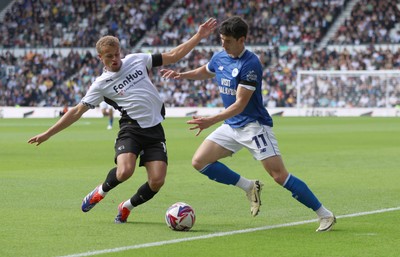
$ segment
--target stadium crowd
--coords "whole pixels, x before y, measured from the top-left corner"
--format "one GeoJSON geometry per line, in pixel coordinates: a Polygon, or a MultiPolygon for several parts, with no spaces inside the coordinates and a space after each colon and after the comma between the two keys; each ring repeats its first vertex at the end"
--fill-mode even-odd
{"type": "MultiPolygon", "coordinates": [[[[65,59],[55,53],[49,56],[40,55],[29,52],[26,56],[19,58],[14,57],[9,53],[1,57],[2,66],[9,67],[9,70],[1,70],[0,89],[0,106],[61,106],[67,103],[71,106],[78,103],[86,90],[97,76],[101,73],[102,67],[97,58],[89,53],[81,55],[72,50],[65,59]]],[[[358,52],[318,50],[308,51],[306,47],[301,53],[288,51],[274,61],[275,65],[271,65],[274,52],[255,50],[264,66],[263,87],[264,104],[269,107],[295,107],[297,97],[296,82],[297,70],[363,70],[400,69],[400,51],[393,53],[389,50],[371,48],[367,51],[358,52]]],[[[200,81],[179,81],[162,79],[157,69],[152,69],[153,80],[168,107],[195,106],[221,106],[218,89],[212,80],[200,81]]],[[[344,83],[347,78],[342,80],[342,84],[347,86],[347,91],[343,90],[339,95],[328,104],[317,104],[321,106],[336,106],[335,101],[339,101],[340,96],[346,98],[345,106],[368,107],[385,107],[372,101],[365,103],[361,102],[361,97],[375,99],[384,97],[387,84],[373,80],[364,82],[363,87],[370,88],[365,96],[365,91],[358,89],[359,83],[344,83]]],[[[212,49],[194,50],[187,58],[172,67],[179,70],[186,70],[206,63],[212,54],[212,49]]],[[[396,105],[400,98],[400,82],[398,77],[395,84],[393,80],[390,91],[391,97],[390,106],[396,105]]],[[[332,89],[339,84],[333,81],[330,85],[332,92],[338,91],[332,89]]],[[[302,90],[302,99],[307,98],[308,90],[302,90]]],[[[317,106],[315,102],[307,101],[308,105],[317,106]]]]}
{"type": "Polygon", "coordinates": [[[143,37],[147,30],[157,27],[161,16],[174,1],[170,0],[135,1],[122,0],[118,1],[112,0],[87,0],[83,1],[79,0],[66,0],[62,1],[54,0],[49,1],[43,0],[34,1],[30,0],[18,0],[12,5],[11,9],[4,15],[4,20],[0,22],[0,45],[6,48],[24,47],[93,47],[101,35],[111,34],[120,37],[122,47],[132,47],[143,37]]]}
{"type": "MultiPolygon", "coordinates": [[[[221,1],[209,0],[182,0],[132,1],[124,0],[120,1],[110,0],[86,1],[73,0],[61,1],[44,1],[18,0],[5,15],[4,19],[0,24],[1,37],[0,44],[4,47],[93,47],[99,37],[106,34],[116,35],[121,41],[122,47],[134,47],[147,31],[151,31],[145,38],[145,44],[153,46],[166,45],[176,45],[182,39],[188,38],[196,29],[205,17],[216,17],[221,20],[233,15],[241,15],[249,22],[252,32],[247,42],[253,44],[273,45],[282,44],[288,45],[318,42],[341,11],[348,0],[310,1],[293,1],[287,0],[281,1],[273,0],[265,1],[253,0],[221,1]],[[163,13],[174,3],[174,8],[161,20],[163,13]]],[[[212,44],[218,43],[218,36],[211,39],[212,44]]]]}
{"type": "MultiPolygon", "coordinates": [[[[100,75],[102,67],[98,59],[91,52],[79,53],[72,48],[68,55],[64,56],[56,50],[49,54],[40,54],[31,49],[23,56],[14,56],[8,47],[94,46],[100,34],[113,34],[121,38],[124,54],[129,53],[132,45],[137,43],[147,30],[143,46],[173,45],[187,37],[202,20],[206,16],[226,17],[235,14],[243,15],[249,22],[252,33],[248,41],[264,66],[263,87],[264,104],[268,107],[291,107],[296,105],[297,98],[296,81],[297,70],[365,70],[400,69],[400,50],[385,49],[372,45],[366,50],[346,49],[341,51],[324,49],[318,50],[315,45],[344,6],[346,1],[281,1],[210,1],[206,0],[152,1],[153,5],[148,5],[145,1],[121,1],[125,4],[117,4],[110,0],[94,1],[65,1],[50,5],[48,1],[36,1],[20,0],[14,5],[12,10],[0,24],[1,37],[0,70],[0,106],[71,106],[77,104],[96,76],[100,75]],[[280,45],[298,45],[301,41],[300,50],[296,51],[289,47],[287,51],[278,50],[280,45]],[[173,12],[168,13],[160,23],[162,14],[158,10],[164,11],[172,4],[176,5],[173,12]],[[104,15],[100,15],[100,9],[105,10],[104,15]],[[33,26],[20,26],[24,24],[36,24],[33,26]],[[56,30],[48,26],[56,24],[56,30]],[[61,17],[60,11],[67,13],[61,17]],[[145,12],[144,7],[152,10],[145,12]],[[45,10],[44,14],[37,10],[45,10]]],[[[308,83],[307,78],[300,93],[303,106],[333,106],[376,107],[394,106],[400,102],[400,78],[392,78],[387,82],[383,83],[373,79],[364,79],[363,83],[356,79],[336,78],[327,82],[322,79],[318,79],[319,96],[315,96],[310,92],[317,83],[308,83]],[[382,101],[383,92],[389,92],[390,101],[382,101]]],[[[152,69],[153,80],[167,106],[221,106],[217,88],[213,80],[201,81],[179,81],[162,79],[157,69],[152,69]]],[[[399,23],[398,8],[394,5],[386,6],[375,0],[361,0],[366,7],[363,13],[354,7],[352,19],[359,21],[362,14],[364,19],[375,20],[370,29],[380,29],[376,24],[386,24],[386,16],[392,23],[391,28],[399,23]],[[379,15],[376,19],[368,18],[371,10],[381,10],[383,5],[394,15],[379,15]]],[[[214,47],[203,47],[195,50],[172,68],[186,70],[206,63],[212,55],[214,47]]],[[[357,33],[360,43],[388,42],[392,37],[379,37],[379,40],[357,33]]],[[[219,44],[217,34],[211,39],[216,48],[219,44]]]]}
{"type": "Polygon", "coordinates": [[[387,43],[400,43],[400,29],[396,29],[395,26],[400,26],[400,11],[398,6],[399,2],[395,1],[367,0],[360,0],[354,7],[350,16],[338,30],[335,36],[330,41],[330,43],[337,44],[357,44],[355,45],[370,43],[378,44],[387,43]]]}
{"type": "MultiPolygon", "coordinates": [[[[186,38],[196,30],[198,24],[206,17],[217,17],[222,20],[233,15],[241,15],[249,24],[251,31],[247,40],[247,44],[259,44],[271,46],[282,45],[287,45],[291,46],[296,44],[311,43],[316,43],[320,41],[327,31],[335,19],[340,13],[348,0],[312,1],[271,0],[267,1],[248,0],[226,1],[204,0],[177,0],[173,12],[168,13],[159,29],[164,32],[160,33],[156,30],[146,36],[146,44],[150,46],[169,45],[174,45],[180,41],[181,37],[186,38]]],[[[215,37],[209,40],[213,44],[219,44],[219,38],[215,37]]]]}

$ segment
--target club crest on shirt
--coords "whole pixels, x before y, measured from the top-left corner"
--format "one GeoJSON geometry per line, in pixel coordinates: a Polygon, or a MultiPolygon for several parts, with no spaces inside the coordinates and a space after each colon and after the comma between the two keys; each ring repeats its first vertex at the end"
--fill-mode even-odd
{"type": "Polygon", "coordinates": [[[232,71],[232,77],[236,77],[238,75],[239,71],[237,68],[234,68],[232,71]]]}

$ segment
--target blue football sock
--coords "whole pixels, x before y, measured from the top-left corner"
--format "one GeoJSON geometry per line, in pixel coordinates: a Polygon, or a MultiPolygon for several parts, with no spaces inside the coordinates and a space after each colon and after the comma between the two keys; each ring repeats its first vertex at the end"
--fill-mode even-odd
{"type": "Polygon", "coordinates": [[[301,203],[315,211],[319,209],[321,206],[321,204],[317,198],[303,181],[290,174],[289,173],[289,178],[288,178],[283,186],[292,193],[292,196],[301,203]]]}
{"type": "Polygon", "coordinates": [[[225,184],[230,185],[236,185],[240,178],[240,175],[230,169],[225,165],[219,162],[215,162],[210,164],[203,168],[200,172],[201,173],[209,177],[209,179],[225,184]]]}

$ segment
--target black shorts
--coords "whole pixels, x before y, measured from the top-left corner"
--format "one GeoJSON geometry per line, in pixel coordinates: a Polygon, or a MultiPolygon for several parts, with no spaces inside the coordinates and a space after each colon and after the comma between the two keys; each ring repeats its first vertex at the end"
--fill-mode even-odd
{"type": "Polygon", "coordinates": [[[151,161],[163,161],[168,163],[167,150],[166,146],[166,142],[164,130],[161,123],[151,128],[141,128],[133,125],[127,124],[122,125],[118,134],[115,144],[115,164],[118,155],[124,153],[133,153],[137,155],[140,159],[139,166],[144,166],[144,163],[151,161]]]}

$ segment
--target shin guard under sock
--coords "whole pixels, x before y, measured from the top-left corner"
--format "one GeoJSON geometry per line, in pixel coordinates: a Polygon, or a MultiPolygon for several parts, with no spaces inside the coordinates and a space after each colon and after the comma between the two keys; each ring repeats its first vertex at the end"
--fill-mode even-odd
{"type": "Polygon", "coordinates": [[[149,185],[147,181],[146,183],[141,186],[138,190],[136,194],[130,199],[132,205],[135,207],[146,202],[154,197],[155,194],[157,194],[157,192],[151,190],[150,186],[149,185]]]}
{"type": "Polygon", "coordinates": [[[236,185],[240,178],[240,175],[230,169],[225,165],[217,161],[217,162],[212,163],[203,168],[200,172],[201,173],[209,177],[209,179],[225,184],[230,185],[236,185]]]}
{"type": "Polygon", "coordinates": [[[107,176],[105,181],[102,185],[102,188],[104,192],[108,192],[109,191],[120,184],[122,182],[118,181],[116,174],[117,169],[116,167],[112,169],[111,169],[107,176]]]}
{"type": "Polygon", "coordinates": [[[321,207],[321,203],[319,201],[313,193],[304,182],[294,176],[290,174],[289,175],[289,176],[285,183],[284,183],[283,187],[292,192],[292,196],[301,203],[315,211],[319,209],[321,207]]]}

